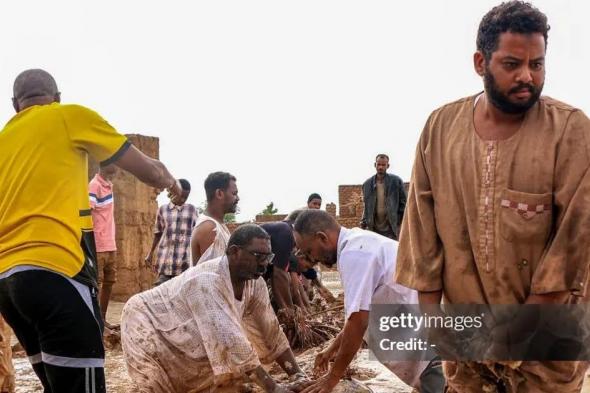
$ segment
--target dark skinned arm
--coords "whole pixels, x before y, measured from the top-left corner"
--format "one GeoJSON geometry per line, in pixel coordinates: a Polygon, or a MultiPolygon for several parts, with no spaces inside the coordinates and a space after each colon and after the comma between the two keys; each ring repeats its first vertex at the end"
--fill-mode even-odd
{"type": "Polygon", "coordinates": [[[145,259],[145,264],[147,268],[151,268],[152,267],[153,259],[153,254],[161,239],[163,234],[162,232],[157,232],[153,234],[155,235],[154,236],[150,250],[148,254],[145,259]]]}
{"type": "Polygon", "coordinates": [[[329,373],[320,378],[311,385],[302,391],[302,393],[330,393],[344,375],[346,370],[363,343],[363,336],[368,326],[369,320],[369,312],[363,310],[352,314],[346,322],[342,334],[340,346],[333,365],[329,373]]]}
{"type": "Polygon", "coordinates": [[[279,309],[292,309],[294,304],[293,303],[293,299],[291,291],[291,286],[289,274],[288,272],[284,270],[277,267],[274,267],[272,272],[271,283],[273,294],[275,300],[279,309]]]}
{"type": "Polygon", "coordinates": [[[202,255],[211,245],[215,240],[216,234],[214,230],[216,225],[210,221],[206,221],[197,226],[193,231],[191,239],[191,251],[193,265],[195,265],[202,255]]]}

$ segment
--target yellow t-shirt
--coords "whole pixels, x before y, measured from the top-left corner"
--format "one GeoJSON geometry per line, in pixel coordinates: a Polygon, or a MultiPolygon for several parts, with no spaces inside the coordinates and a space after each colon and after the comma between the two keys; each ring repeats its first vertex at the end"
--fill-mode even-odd
{"type": "Polygon", "coordinates": [[[82,106],[54,104],[33,106],[22,111],[12,118],[0,133],[0,274],[18,265],[34,265],[54,271],[90,285],[96,285],[95,249],[88,195],[88,155],[102,163],[115,162],[130,145],[125,136],[120,134],[97,113],[82,106]]]}

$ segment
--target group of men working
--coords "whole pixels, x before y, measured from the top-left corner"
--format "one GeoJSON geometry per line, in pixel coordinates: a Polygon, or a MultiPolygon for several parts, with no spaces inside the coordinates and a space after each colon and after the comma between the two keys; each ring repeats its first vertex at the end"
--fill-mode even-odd
{"type": "MultiPolygon", "coordinates": [[[[186,253],[196,265],[171,280],[174,270],[158,267],[158,287],[131,297],[122,314],[122,341],[130,375],[144,392],[231,391],[238,380],[251,379],[270,392],[331,393],[362,344],[372,303],[458,304],[563,304],[585,300],[589,269],[588,240],[590,236],[590,120],[576,108],[542,95],[549,24],[545,15],[526,2],[510,1],[493,8],[481,19],[473,68],[482,78],[485,91],[440,107],[429,116],[419,141],[398,245],[394,239],[401,214],[384,214],[383,207],[403,197],[389,192],[400,181],[379,175],[381,157],[377,157],[377,177],[362,187],[376,199],[371,203],[366,193],[368,213],[362,223],[382,234],[340,227],[328,213],[312,209],[299,212],[290,225],[303,270],[319,263],[338,267],[344,291],[345,325],[339,336],[316,358],[316,369],[326,373],[314,382],[302,373],[273,312],[262,277],[273,258],[272,235],[255,224],[242,225],[231,235],[223,231],[223,215],[238,201],[235,178],[207,193],[208,207],[196,221],[189,247],[166,250],[179,258],[173,268],[182,270],[186,253]],[[276,361],[291,378],[291,384],[277,384],[260,364],[276,361]]],[[[86,162],[88,154],[106,166],[113,163],[154,187],[168,189],[173,205],[160,210],[162,239],[166,236],[163,221],[189,214],[177,209],[188,191],[161,163],[142,154],[96,113],[77,105],[62,105],[54,79],[42,70],[28,70],[15,79],[13,104],[17,113],[0,133],[0,311],[22,344],[46,392],[105,392],[101,310],[97,302],[96,255],[86,183],[86,162]]],[[[443,362],[444,381],[434,358],[431,362],[388,364],[399,377],[421,391],[469,392],[581,392],[587,362],[443,362]]],[[[170,236],[182,236],[183,223],[170,236]]],[[[97,206],[106,198],[95,193],[97,206]]]]}

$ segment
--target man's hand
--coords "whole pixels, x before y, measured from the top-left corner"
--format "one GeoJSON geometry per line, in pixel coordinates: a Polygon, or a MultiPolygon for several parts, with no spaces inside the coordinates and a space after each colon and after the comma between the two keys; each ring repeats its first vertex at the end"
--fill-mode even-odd
{"type": "Polygon", "coordinates": [[[301,393],[329,393],[333,391],[333,390],[339,382],[340,379],[333,377],[331,374],[327,374],[322,377],[300,392],[301,393]]]}
{"type": "Polygon", "coordinates": [[[315,359],[313,373],[316,375],[321,375],[325,374],[328,370],[330,361],[334,360],[336,352],[330,352],[329,348],[325,350],[318,353],[315,359]]]}
{"type": "Polygon", "coordinates": [[[180,202],[182,198],[182,187],[179,181],[175,180],[170,187],[167,188],[168,194],[168,196],[172,202],[176,205],[180,205],[180,202]]]}

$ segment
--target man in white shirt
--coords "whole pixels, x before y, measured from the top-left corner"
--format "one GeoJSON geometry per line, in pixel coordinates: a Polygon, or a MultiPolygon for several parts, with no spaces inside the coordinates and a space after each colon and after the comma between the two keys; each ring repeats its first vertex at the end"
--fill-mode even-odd
{"type": "MultiPolygon", "coordinates": [[[[294,236],[300,254],[313,264],[320,262],[329,267],[337,264],[344,292],[345,318],[345,327],[329,347],[318,355],[315,362],[316,371],[326,372],[329,360],[334,359],[334,363],[329,372],[304,390],[303,393],[330,393],[338,383],[361,346],[368,326],[371,304],[418,304],[417,292],[394,282],[393,278],[396,266],[397,242],[375,233],[357,228],[351,229],[343,228],[326,212],[318,210],[308,210],[301,213],[294,224],[294,236]]],[[[421,392],[442,392],[445,387],[439,360],[428,362],[389,362],[385,365],[403,381],[412,387],[419,388],[421,392]]]]}

